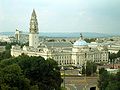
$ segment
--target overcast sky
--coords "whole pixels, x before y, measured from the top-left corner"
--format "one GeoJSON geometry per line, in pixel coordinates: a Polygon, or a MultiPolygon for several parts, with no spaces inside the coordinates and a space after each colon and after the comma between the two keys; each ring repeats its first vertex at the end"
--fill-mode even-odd
{"type": "Polygon", "coordinates": [[[27,32],[29,31],[29,24],[31,15],[33,8],[35,9],[37,16],[39,27],[39,32],[91,32],[110,33],[114,33],[114,32],[118,33],[120,30],[120,0],[0,0],[0,32],[9,31],[10,31],[14,32],[16,28],[22,31],[27,32]]]}

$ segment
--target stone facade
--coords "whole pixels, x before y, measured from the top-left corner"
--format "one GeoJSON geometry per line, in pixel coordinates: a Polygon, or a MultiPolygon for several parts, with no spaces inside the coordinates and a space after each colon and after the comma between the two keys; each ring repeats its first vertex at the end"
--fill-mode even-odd
{"type": "Polygon", "coordinates": [[[95,46],[93,45],[91,45],[85,41],[84,40],[82,34],[81,35],[79,39],[73,44],[69,42],[39,42],[38,37],[38,25],[35,12],[34,9],[31,18],[30,25],[29,42],[29,46],[25,46],[22,48],[19,47],[21,46],[12,46],[11,51],[11,55],[16,57],[24,53],[25,54],[31,56],[41,56],[45,58],[45,59],[49,58],[53,58],[54,60],[58,62],[59,65],[65,65],[82,66],[85,62],[86,61],[91,61],[99,63],[102,62],[108,62],[108,51],[105,50],[103,46],[100,46],[96,44],[95,46]]]}
{"type": "Polygon", "coordinates": [[[23,44],[28,42],[28,35],[27,35],[16,29],[15,36],[15,41],[19,43],[23,44]],[[24,37],[24,38],[23,39],[23,37],[24,37]]]}
{"type": "Polygon", "coordinates": [[[29,46],[31,46],[35,48],[37,48],[39,45],[39,39],[38,26],[37,17],[35,11],[36,10],[33,10],[30,22],[30,27],[29,40],[29,46]]]}

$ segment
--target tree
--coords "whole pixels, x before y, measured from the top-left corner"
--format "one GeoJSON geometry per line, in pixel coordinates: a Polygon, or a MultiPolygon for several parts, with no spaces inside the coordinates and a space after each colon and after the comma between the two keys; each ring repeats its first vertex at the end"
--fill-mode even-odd
{"type": "Polygon", "coordinates": [[[98,71],[100,71],[99,74],[98,86],[100,90],[105,90],[105,88],[107,87],[109,80],[108,82],[109,78],[108,80],[109,76],[109,75],[107,71],[108,70],[106,70],[103,68],[98,71]]]}
{"type": "Polygon", "coordinates": [[[117,57],[120,57],[120,49],[117,53],[117,57]]]}
{"type": "Polygon", "coordinates": [[[109,82],[109,83],[105,90],[120,90],[120,82],[109,82]]]}
{"type": "Polygon", "coordinates": [[[60,41],[67,42],[65,41],[67,40],[63,39],[60,41]]]}
{"type": "Polygon", "coordinates": [[[47,41],[49,42],[55,42],[55,39],[51,39],[49,40],[47,41]]]}
{"type": "Polygon", "coordinates": [[[99,75],[98,86],[100,90],[120,90],[120,81],[119,83],[120,79],[120,71],[116,74],[111,74],[106,71],[108,70],[106,70],[103,68],[99,70],[99,75]]]}
{"type": "Polygon", "coordinates": [[[111,84],[110,82],[111,85],[108,85],[107,88],[109,89],[110,87],[110,90],[120,90],[120,71],[116,73],[118,74],[115,75],[114,74],[112,79],[110,79],[111,84]]]}
{"type": "Polygon", "coordinates": [[[7,50],[3,52],[0,52],[0,60],[7,59],[11,57],[10,50],[7,50]]]}
{"type": "MultiPolygon", "coordinates": [[[[109,74],[108,83],[108,84],[105,89],[106,90],[120,90],[120,72],[116,73],[118,74],[109,74]]],[[[105,77],[104,76],[104,78],[105,78],[105,77]]]]}
{"type": "Polygon", "coordinates": [[[1,86],[0,90],[7,90],[5,89],[9,90],[7,89],[12,90],[29,90],[30,86],[30,82],[27,78],[26,79],[22,73],[22,71],[20,67],[21,66],[19,66],[16,64],[11,64],[13,65],[9,65],[1,69],[1,74],[0,78],[3,78],[1,79],[0,80],[1,84],[0,82],[0,88],[1,86]]]}
{"type": "Polygon", "coordinates": [[[96,40],[96,38],[90,38],[92,39],[88,38],[83,39],[88,43],[95,42],[96,40]]]}
{"type": "MultiPolygon", "coordinates": [[[[28,82],[28,85],[30,85],[30,87],[33,90],[35,89],[37,90],[38,89],[38,90],[53,90],[54,88],[55,90],[60,90],[60,87],[62,82],[61,75],[60,75],[60,70],[56,61],[54,61],[53,59],[48,59],[46,60],[42,57],[39,56],[39,57],[31,56],[30,58],[29,56],[26,55],[21,55],[22,56],[16,57],[16,58],[10,58],[11,59],[3,60],[0,62],[0,69],[2,69],[2,70],[5,69],[7,73],[7,69],[8,69],[10,72],[8,72],[8,74],[6,73],[3,74],[4,76],[10,74],[10,78],[12,79],[10,81],[8,80],[9,82],[13,82],[14,81],[13,79],[15,78],[15,83],[12,83],[16,85],[17,83],[16,81],[18,81],[18,84],[20,84],[22,82],[24,84],[22,81],[20,81],[21,79],[20,78],[23,77],[23,79],[22,80],[25,80],[27,84],[27,81],[26,80],[28,80],[29,82],[28,82]],[[14,75],[14,73],[11,73],[11,72],[16,70],[16,73],[19,71],[19,75],[16,74],[14,75]],[[14,78],[11,78],[12,76],[16,76],[14,78]],[[7,65],[7,69],[5,69],[7,65]],[[16,79],[19,78],[20,80],[16,79]],[[14,68],[17,68],[14,70],[14,68]],[[11,66],[12,68],[10,69],[11,66]],[[14,66],[14,68],[12,66],[14,66]],[[15,63],[15,66],[14,66],[15,63]],[[9,69],[8,69],[9,66],[9,69]],[[19,76],[19,77],[16,77],[19,76]],[[15,66],[17,66],[15,67],[15,66]],[[18,69],[16,70],[16,69],[18,69]],[[17,71],[17,70],[19,70],[17,71]],[[26,77],[24,78],[24,77],[26,77]],[[10,70],[9,69],[10,69],[10,70]],[[12,81],[13,80],[13,81],[12,81]]],[[[3,85],[4,84],[4,89],[6,87],[7,88],[8,87],[9,88],[10,87],[10,88],[17,88],[18,90],[21,90],[21,89],[19,89],[19,86],[15,86],[15,87],[10,86],[7,82],[3,83],[2,81],[0,85],[3,85]]],[[[27,85],[25,84],[25,86],[27,85]]],[[[27,90],[26,88],[25,90],[27,90]]],[[[12,90],[14,90],[12,89],[12,90]]],[[[24,86],[23,86],[24,87],[24,86]]]]}
{"type": "Polygon", "coordinates": [[[11,57],[10,50],[12,45],[17,44],[15,43],[10,43],[4,42],[0,42],[0,45],[5,46],[5,50],[6,49],[4,52],[0,52],[0,60],[7,59],[11,57]]]}
{"type": "Polygon", "coordinates": [[[101,75],[105,70],[105,68],[101,68],[100,70],[99,68],[99,74],[101,75]]]}
{"type": "Polygon", "coordinates": [[[53,84],[53,86],[54,86],[56,90],[60,89],[60,88],[62,81],[60,72],[60,68],[58,67],[58,63],[52,59],[48,58],[46,61],[46,62],[48,66],[48,70],[50,71],[48,76],[52,76],[52,79],[51,84],[53,84]]]}
{"type": "Polygon", "coordinates": [[[113,67],[114,69],[115,58],[116,60],[117,56],[115,53],[111,53],[110,55],[109,53],[109,58],[111,63],[113,63],[113,67]]]}
{"type": "Polygon", "coordinates": [[[12,45],[8,43],[8,44],[5,45],[5,49],[8,50],[10,50],[12,45]]]}
{"type": "Polygon", "coordinates": [[[0,46],[4,46],[7,45],[7,42],[0,42],[0,46]]]}
{"type": "Polygon", "coordinates": [[[112,61],[116,59],[114,58],[117,58],[117,55],[114,53],[110,53],[109,56],[110,62],[114,62],[112,61]]]}
{"type": "Polygon", "coordinates": [[[92,74],[96,73],[97,65],[93,62],[87,61],[86,66],[86,71],[85,69],[85,65],[83,65],[82,72],[82,74],[85,74],[85,72],[87,76],[94,75],[92,74]]]}
{"type": "Polygon", "coordinates": [[[57,62],[52,59],[49,59],[45,60],[44,58],[40,57],[21,57],[25,59],[24,60],[22,59],[19,63],[19,64],[22,68],[24,72],[25,75],[31,80],[33,85],[38,85],[39,88],[43,88],[45,90],[51,90],[55,89],[58,90],[60,87],[62,80],[60,74],[60,70],[59,70],[57,62]],[[27,63],[27,68],[26,66],[27,63]]]}
{"type": "Polygon", "coordinates": [[[110,39],[110,41],[115,41],[112,39],[110,39]]]}

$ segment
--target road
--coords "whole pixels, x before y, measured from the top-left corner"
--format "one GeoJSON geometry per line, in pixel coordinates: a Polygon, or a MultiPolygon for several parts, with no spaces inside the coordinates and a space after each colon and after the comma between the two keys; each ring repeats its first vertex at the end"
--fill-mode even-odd
{"type": "MultiPolygon", "coordinates": [[[[65,85],[67,88],[67,90],[84,90],[85,86],[87,87],[85,88],[96,87],[97,86],[97,82],[98,78],[96,77],[87,77],[85,81],[85,77],[65,77],[65,85]]],[[[87,90],[88,90],[88,89],[87,88],[87,90]]]]}
{"type": "MultiPolygon", "coordinates": [[[[85,86],[87,87],[85,88],[96,87],[97,85],[98,77],[88,77],[85,79],[86,78],[82,76],[78,76],[79,72],[79,69],[74,69],[72,70],[65,70],[65,75],[68,75],[70,77],[65,77],[65,84],[67,88],[67,90],[84,90],[85,86]],[[70,76],[71,74],[71,78],[70,76]]],[[[61,74],[64,74],[64,71],[61,71],[61,74]]],[[[88,88],[87,90],[89,90],[88,88]]]]}

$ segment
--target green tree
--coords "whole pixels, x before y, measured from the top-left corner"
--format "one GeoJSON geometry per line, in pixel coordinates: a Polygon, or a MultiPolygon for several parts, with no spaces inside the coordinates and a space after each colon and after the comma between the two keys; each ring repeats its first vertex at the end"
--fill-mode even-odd
{"type": "Polygon", "coordinates": [[[86,71],[85,69],[85,65],[83,65],[82,72],[82,74],[85,74],[85,72],[87,76],[94,75],[92,74],[96,73],[97,66],[96,63],[88,61],[87,60],[86,67],[86,71]]]}
{"type": "Polygon", "coordinates": [[[109,58],[111,63],[113,64],[113,69],[114,67],[115,59],[117,58],[117,54],[113,53],[111,53],[110,55],[109,53],[109,58]]]}
{"type": "Polygon", "coordinates": [[[4,46],[7,45],[7,42],[0,42],[0,46],[4,46]]]}
{"type": "Polygon", "coordinates": [[[104,89],[106,90],[120,90],[120,82],[109,82],[108,86],[104,89]]]}
{"type": "Polygon", "coordinates": [[[107,72],[108,71],[103,68],[99,70],[99,75],[98,86],[100,90],[120,90],[120,71],[116,74],[111,74],[107,72]]]}
{"type": "Polygon", "coordinates": [[[114,53],[110,53],[109,56],[110,62],[113,62],[117,57],[118,56],[114,53]]]}
{"type": "Polygon", "coordinates": [[[101,68],[100,70],[99,68],[99,74],[101,75],[105,70],[105,68],[101,68]]]}
{"type": "Polygon", "coordinates": [[[0,52],[0,60],[7,59],[11,57],[10,50],[7,50],[3,52],[0,52]]]}
{"type": "Polygon", "coordinates": [[[5,49],[8,50],[10,50],[12,45],[8,43],[8,44],[5,45],[5,49]]]}
{"type": "Polygon", "coordinates": [[[106,86],[107,87],[109,80],[109,75],[107,71],[108,70],[106,70],[102,68],[99,73],[100,73],[98,82],[98,86],[100,90],[105,90],[106,86]]]}
{"type": "Polygon", "coordinates": [[[120,72],[116,73],[118,74],[109,74],[109,75],[108,81],[109,79],[108,84],[105,89],[106,90],[120,90],[120,72]]]}
{"type": "Polygon", "coordinates": [[[4,52],[0,52],[0,60],[7,59],[11,57],[10,51],[12,44],[14,45],[16,43],[10,43],[4,42],[0,42],[0,45],[5,46],[5,51],[4,52]]]}
{"type": "Polygon", "coordinates": [[[0,90],[29,90],[30,86],[30,82],[27,78],[26,79],[22,73],[22,71],[19,65],[15,64],[11,64],[13,65],[9,65],[5,67],[0,70],[1,73],[0,78],[1,78],[0,81],[0,90]]]}
{"type": "MultiPolygon", "coordinates": [[[[8,66],[16,64],[20,67],[21,71],[21,72],[20,76],[21,75],[23,74],[29,81],[30,79],[30,86],[32,90],[36,89],[37,90],[37,89],[40,90],[51,90],[55,89],[56,90],[60,90],[60,88],[62,81],[60,73],[60,70],[58,66],[57,62],[52,59],[50,59],[50,58],[46,60],[42,57],[38,56],[40,57],[31,56],[31,57],[25,55],[21,55],[21,56],[15,58],[11,58],[7,60],[2,60],[0,63],[0,68],[6,68],[6,66],[8,66]]],[[[5,87],[12,87],[10,86],[5,82],[4,88],[5,87]]],[[[6,74],[7,73],[3,74],[6,75],[6,74]]],[[[16,86],[17,88],[19,87],[17,86],[16,86]]],[[[18,77],[13,77],[16,78],[18,77]]]]}
{"type": "Polygon", "coordinates": [[[110,39],[110,41],[115,41],[112,39],[110,39]]]}
{"type": "Polygon", "coordinates": [[[120,57],[120,49],[117,53],[117,57],[120,57]]]}
{"type": "Polygon", "coordinates": [[[96,38],[85,38],[84,40],[88,43],[95,42],[96,40],[96,38]]]}

